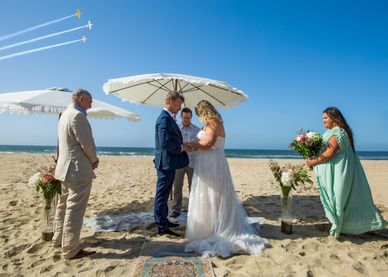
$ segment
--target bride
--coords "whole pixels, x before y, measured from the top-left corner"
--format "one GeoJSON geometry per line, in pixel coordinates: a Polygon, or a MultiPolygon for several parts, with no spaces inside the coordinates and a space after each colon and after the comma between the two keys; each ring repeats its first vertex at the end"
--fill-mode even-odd
{"type": "Polygon", "coordinates": [[[227,257],[232,255],[245,253],[259,255],[264,247],[268,244],[267,240],[256,235],[254,229],[248,222],[247,215],[236,195],[228,165],[224,152],[225,136],[225,131],[221,116],[210,102],[202,99],[194,109],[201,122],[205,123],[204,128],[198,134],[199,141],[190,145],[193,148],[198,149],[189,201],[188,216],[185,238],[189,241],[185,248],[185,252],[193,252],[202,253],[203,256],[218,256],[227,257]]]}

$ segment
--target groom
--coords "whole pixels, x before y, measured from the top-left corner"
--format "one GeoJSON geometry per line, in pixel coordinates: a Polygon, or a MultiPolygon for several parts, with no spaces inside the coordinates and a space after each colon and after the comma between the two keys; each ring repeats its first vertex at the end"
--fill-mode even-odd
{"type": "Polygon", "coordinates": [[[175,116],[184,102],[184,96],[174,91],[168,93],[165,100],[165,107],[157,119],[155,127],[155,159],[154,161],[157,174],[156,192],[154,206],[154,215],[158,230],[158,235],[170,235],[176,237],[181,237],[178,233],[173,232],[168,228],[180,226],[178,224],[172,223],[167,219],[168,211],[167,201],[171,191],[176,169],[187,167],[189,163],[187,152],[189,148],[183,144],[183,138],[179,127],[175,121],[175,116]]]}

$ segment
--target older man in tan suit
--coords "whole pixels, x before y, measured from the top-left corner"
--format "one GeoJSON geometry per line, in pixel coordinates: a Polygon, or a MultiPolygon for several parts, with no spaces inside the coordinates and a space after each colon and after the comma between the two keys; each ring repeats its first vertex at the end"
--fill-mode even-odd
{"type": "Polygon", "coordinates": [[[91,108],[92,98],[91,94],[85,90],[79,89],[73,93],[73,101],[63,113],[59,121],[58,129],[59,149],[59,153],[55,173],[55,178],[62,181],[62,194],[59,199],[56,211],[54,223],[54,233],[53,242],[56,247],[62,245],[63,253],[65,259],[75,259],[90,255],[95,253],[95,251],[88,251],[81,249],[79,245],[80,233],[91,189],[92,180],[95,176],[93,170],[98,167],[99,161],[96,154],[96,149],[91,128],[86,116],[86,111],[91,108]]]}

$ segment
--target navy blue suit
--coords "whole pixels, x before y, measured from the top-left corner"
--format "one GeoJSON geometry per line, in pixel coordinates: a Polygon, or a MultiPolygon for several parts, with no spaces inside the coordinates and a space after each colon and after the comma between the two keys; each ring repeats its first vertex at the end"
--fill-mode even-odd
{"type": "Polygon", "coordinates": [[[155,158],[154,162],[158,177],[156,187],[156,191],[154,207],[154,213],[155,221],[158,227],[159,231],[165,231],[169,229],[167,215],[168,217],[168,197],[171,191],[175,175],[175,170],[188,166],[189,162],[187,153],[181,151],[183,140],[181,132],[177,124],[167,111],[163,110],[157,120],[155,127],[155,158]]]}

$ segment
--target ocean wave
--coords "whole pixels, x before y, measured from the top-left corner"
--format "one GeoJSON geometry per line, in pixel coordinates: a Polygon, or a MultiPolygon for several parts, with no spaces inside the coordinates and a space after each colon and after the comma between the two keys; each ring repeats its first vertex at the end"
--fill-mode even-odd
{"type": "MultiPolygon", "coordinates": [[[[292,150],[259,150],[237,149],[225,149],[225,153],[228,158],[266,159],[304,159],[292,150]]],[[[118,156],[153,156],[155,152],[154,148],[126,147],[97,147],[97,155],[118,156]]],[[[0,153],[6,153],[10,154],[15,153],[32,154],[30,153],[39,154],[55,154],[57,147],[55,146],[43,146],[13,145],[15,146],[7,145],[0,145],[0,153]]],[[[357,151],[358,154],[361,160],[388,160],[388,151],[357,151]]]]}
{"type": "Polygon", "coordinates": [[[150,156],[154,154],[152,153],[145,153],[140,151],[132,152],[134,151],[129,152],[123,151],[116,151],[118,152],[112,151],[97,151],[97,154],[100,155],[108,155],[117,156],[150,156]]]}

